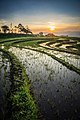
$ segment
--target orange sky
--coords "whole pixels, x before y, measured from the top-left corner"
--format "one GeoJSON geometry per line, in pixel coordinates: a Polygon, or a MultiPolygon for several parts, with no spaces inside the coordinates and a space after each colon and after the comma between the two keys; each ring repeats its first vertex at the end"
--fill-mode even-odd
{"type": "Polygon", "coordinates": [[[10,19],[9,20],[3,19],[0,20],[0,26],[5,24],[9,26],[10,26],[10,23],[13,23],[13,26],[17,25],[16,26],[20,23],[25,27],[27,24],[28,26],[31,30],[33,33],[46,32],[51,33],[49,32],[57,33],[55,34],[59,33],[63,33],[68,31],[69,32],[76,32],[76,31],[80,32],[80,17],[74,17],[63,15],[64,16],[59,16],[59,17],[55,15],[53,16],[55,17],[45,18],[44,16],[39,18],[37,16],[36,18],[32,16],[28,16],[28,18],[24,16],[23,19],[21,16],[17,15],[14,16],[10,19]],[[52,32],[50,29],[51,25],[52,26],[56,27],[55,28],[52,32]]]}
{"type": "Polygon", "coordinates": [[[42,32],[40,31],[45,32],[57,32],[55,33],[60,32],[64,31],[62,32],[67,31],[80,31],[80,24],[71,24],[73,25],[69,24],[64,24],[58,25],[54,24],[56,25],[49,25],[51,26],[47,25],[29,25],[30,29],[35,33],[42,32]],[[54,30],[50,30],[50,27],[53,26],[56,28],[54,30]]]}

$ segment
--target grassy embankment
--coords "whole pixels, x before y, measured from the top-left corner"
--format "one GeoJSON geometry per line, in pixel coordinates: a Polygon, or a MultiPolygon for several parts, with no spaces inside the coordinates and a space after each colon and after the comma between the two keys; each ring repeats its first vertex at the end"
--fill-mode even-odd
{"type": "Polygon", "coordinates": [[[49,48],[45,46],[43,47],[42,45],[42,47],[47,49],[54,50],[62,52],[65,52],[73,54],[80,55],[80,44],[76,44],[77,42],[78,41],[79,42],[79,39],[80,38],[73,39],[73,42],[70,41],[70,38],[64,38],[64,40],[62,39],[63,40],[59,40],[60,37],[52,37],[54,38],[50,37],[52,38],[46,37],[20,37],[18,38],[11,38],[3,40],[0,40],[0,44],[2,44],[8,46],[12,46],[16,44],[22,46],[29,46],[36,47],[40,47],[40,45],[38,44],[48,42],[46,45],[50,47],[49,48]],[[64,44],[68,44],[72,46],[68,46],[65,50],[64,48],[60,48],[59,46],[64,45],[64,44]],[[52,44],[55,44],[56,43],[58,43],[58,46],[56,45],[57,46],[53,48],[49,46],[52,44]],[[77,50],[72,50],[72,48],[76,48],[78,50],[76,51],[77,50]],[[77,39],[78,39],[77,41],[76,39],[77,39]]]}
{"type": "Polygon", "coordinates": [[[79,38],[75,40],[74,38],[73,40],[69,38],[68,38],[64,40],[58,40],[57,38],[56,40],[53,41],[50,41],[48,43],[46,43],[46,46],[43,46],[44,48],[46,48],[46,49],[50,49],[50,50],[56,50],[56,51],[60,51],[61,52],[71,53],[72,54],[80,55],[80,39],[79,38]],[[60,48],[60,46],[64,46],[65,45],[68,44],[69,46],[66,46],[66,48],[60,48]],[[54,45],[54,47],[51,47],[51,45],[54,45]],[[74,50],[75,48],[76,50],[74,50]],[[71,41],[72,40],[72,41],[71,41]],[[55,44],[56,44],[56,45],[55,44]],[[73,48],[73,49],[72,49],[73,48]]]}
{"type": "MultiPolygon", "coordinates": [[[[9,38],[5,38],[5,39],[0,37],[0,45],[4,45],[9,46],[15,44],[17,44],[21,42],[28,42],[32,41],[34,44],[34,41],[40,41],[40,40],[44,42],[56,39],[56,37],[54,38],[50,37],[52,38],[44,37],[31,37],[27,36],[29,37],[21,37],[9,38]]],[[[38,44],[37,43],[37,45],[38,45],[38,44]]]]}
{"type": "Polygon", "coordinates": [[[31,95],[30,90],[30,85],[28,79],[26,75],[26,72],[23,66],[22,65],[15,56],[11,53],[5,50],[0,50],[6,53],[9,57],[11,64],[11,77],[10,75],[12,84],[11,87],[11,91],[9,93],[9,98],[8,103],[10,108],[8,109],[10,109],[6,119],[9,120],[36,120],[37,118],[37,116],[38,112],[37,107],[35,103],[35,101],[31,95]],[[11,103],[11,107],[10,105],[11,103]]]}

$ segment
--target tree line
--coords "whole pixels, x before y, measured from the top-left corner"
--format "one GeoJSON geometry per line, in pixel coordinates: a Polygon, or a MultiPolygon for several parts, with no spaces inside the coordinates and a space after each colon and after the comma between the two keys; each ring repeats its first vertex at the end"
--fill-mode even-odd
{"type": "Polygon", "coordinates": [[[10,29],[9,26],[5,25],[1,26],[2,32],[4,33],[8,33],[6,32],[11,33],[16,33],[18,29],[18,33],[23,33],[27,34],[28,33],[32,34],[32,32],[28,27],[28,25],[26,29],[22,24],[18,24],[18,26],[15,26],[13,30],[12,26],[10,29]]]}

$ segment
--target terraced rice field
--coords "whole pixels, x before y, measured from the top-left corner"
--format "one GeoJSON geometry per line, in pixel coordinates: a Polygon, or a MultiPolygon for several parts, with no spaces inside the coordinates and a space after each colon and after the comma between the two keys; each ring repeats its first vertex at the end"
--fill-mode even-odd
{"type": "Polygon", "coordinates": [[[43,119],[48,120],[76,120],[80,119],[80,103],[79,105],[80,97],[80,50],[80,39],[78,38],[63,38],[57,37],[51,38],[47,38],[41,37],[43,38],[22,38],[2,41],[2,39],[0,44],[2,49],[6,49],[14,54],[19,60],[23,65],[26,70],[26,74],[28,77],[31,84],[31,90],[33,94],[37,104],[40,112],[43,117],[43,119]]]}
{"type": "Polygon", "coordinates": [[[55,119],[70,119],[77,118],[78,120],[77,116],[79,116],[79,111],[80,105],[79,107],[80,93],[79,94],[80,86],[80,75],[72,71],[71,71],[61,64],[55,60],[48,56],[44,54],[34,51],[26,49],[21,49],[13,47],[14,48],[10,48],[10,51],[16,55],[22,63],[24,66],[26,70],[27,76],[28,74],[29,79],[31,82],[32,88],[34,95],[35,98],[38,104],[40,110],[46,120],[55,119]],[[75,116],[74,114],[75,112],[75,116]]]}

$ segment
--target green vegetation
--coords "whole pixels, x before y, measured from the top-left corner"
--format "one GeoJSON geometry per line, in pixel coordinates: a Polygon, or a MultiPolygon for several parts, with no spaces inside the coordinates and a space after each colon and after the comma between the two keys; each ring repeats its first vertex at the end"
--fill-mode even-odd
{"type": "Polygon", "coordinates": [[[26,37],[33,37],[35,35],[31,34],[22,34],[10,33],[5,34],[1,33],[0,34],[0,39],[5,39],[9,38],[7,39],[11,38],[15,38],[26,37]]]}
{"type": "Polygon", "coordinates": [[[69,37],[69,39],[71,39],[75,40],[80,41],[80,37],[69,37]]]}
{"type": "Polygon", "coordinates": [[[24,68],[17,58],[11,53],[7,51],[3,50],[0,50],[8,54],[9,57],[11,62],[11,80],[12,84],[10,93],[8,94],[10,94],[9,105],[11,102],[10,112],[8,116],[7,115],[8,119],[9,120],[9,119],[12,120],[36,120],[37,118],[38,111],[37,109],[37,105],[35,104],[35,100],[33,98],[30,93],[31,92],[30,89],[30,85],[28,79],[26,75],[26,72],[24,68]],[[11,119],[10,117],[11,115],[11,119]]]}
{"type": "Polygon", "coordinates": [[[3,26],[1,26],[3,32],[6,33],[8,30],[9,32],[9,27],[5,25],[3,26]]]}
{"type": "Polygon", "coordinates": [[[45,42],[49,41],[47,40],[29,40],[25,41],[22,41],[24,42],[20,41],[19,42],[17,41],[18,42],[13,42],[13,45],[26,46],[39,47],[40,47],[39,44],[45,42]]]}
{"type": "Polygon", "coordinates": [[[68,47],[66,48],[72,47],[70,48],[75,48],[80,50],[80,44],[76,44],[68,47]]]}

